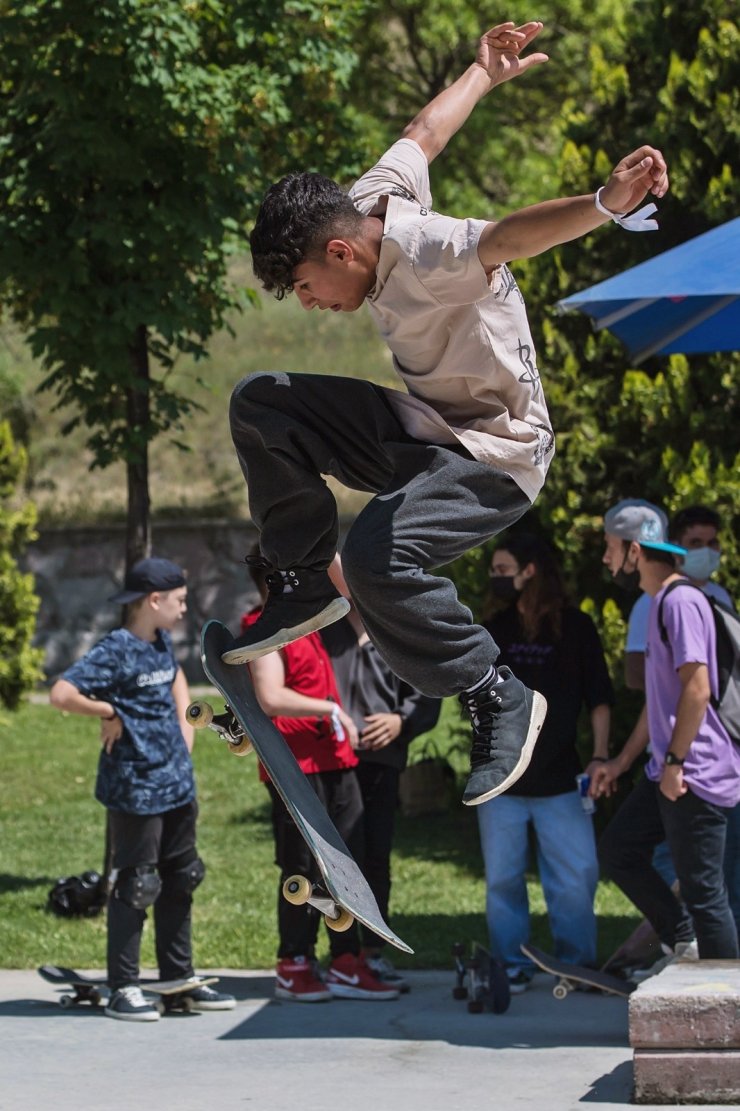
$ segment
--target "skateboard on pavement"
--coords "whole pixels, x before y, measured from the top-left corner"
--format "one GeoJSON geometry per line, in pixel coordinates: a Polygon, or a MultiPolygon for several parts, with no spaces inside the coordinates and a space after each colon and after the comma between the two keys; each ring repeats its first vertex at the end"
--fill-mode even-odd
{"type": "MultiPolygon", "coordinates": [[[[110,989],[105,979],[97,979],[63,966],[45,965],[38,969],[39,974],[48,982],[58,987],[72,988],[73,994],[63,993],[58,1000],[63,1008],[68,1009],[83,1003],[88,1003],[93,1006],[101,1006],[107,1004],[110,994],[110,989]]],[[[175,1002],[177,996],[197,988],[218,982],[218,977],[197,977],[168,981],[139,981],[142,992],[160,997],[162,1002],[157,1004],[160,1013],[170,1008],[169,1004],[175,1002]]],[[[187,1001],[183,1001],[186,1010],[187,1001]]]]}
{"type": "Polygon", "coordinates": [[[228,707],[223,715],[216,716],[207,702],[193,702],[187,709],[188,720],[195,728],[218,725],[217,731],[226,738],[232,751],[242,754],[251,744],[285,804],[314,857],[322,878],[321,884],[302,876],[290,876],[283,884],[283,896],[296,905],[308,903],[323,913],[328,927],[340,931],[348,929],[356,919],[391,944],[406,952],[413,952],[385,923],[369,885],[282,736],[260,706],[246,665],[226,665],[220,658],[233,639],[228,629],[219,621],[208,621],[201,634],[201,659],[205,673],[224,698],[228,707]]]}
{"type": "Polygon", "coordinates": [[[487,1009],[497,1014],[505,1013],[509,1006],[511,997],[509,980],[503,963],[493,958],[487,950],[477,943],[472,944],[470,959],[465,957],[463,944],[458,942],[453,947],[453,955],[457,980],[452,997],[459,1000],[467,1000],[467,1008],[470,1013],[480,1013],[487,1009]]]}
{"type": "Polygon", "coordinates": [[[577,990],[582,985],[627,998],[635,989],[636,985],[602,971],[588,968],[561,961],[528,944],[521,944],[520,949],[525,955],[543,970],[552,974],[558,978],[553,990],[554,997],[559,1000],[565,999],[571,991],[577,990]]]}

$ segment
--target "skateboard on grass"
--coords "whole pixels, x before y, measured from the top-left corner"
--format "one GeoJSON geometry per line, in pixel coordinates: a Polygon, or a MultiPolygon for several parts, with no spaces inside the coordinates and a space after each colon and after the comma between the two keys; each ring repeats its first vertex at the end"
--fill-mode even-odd
{"type": "Polygon", "coordinates": [[[467,1008],[470,1013],[480,1013],[487,1009],[499,1015],[507,1011],[511,1000],[509,980],[503,963],[493,958],[487,950],[477,943],[472,944],[470,959],[465,957],[463,944],[458,942],[452,947],[457,981],[452,993],[454,999],[467,1000],[467,1008]]]}
{"type": "Polygon", "coordinates": [[[290,876],[283,885],[283,895],[291,904],[311,904],[322,913],[329,928],[339,931],[349,929],[355,918],[391,944],[406,952],[413,952],[385,923],[369,885],[282,736],[260,706],[246,665],[226,665],[220,658],[233,639],[228,629],[219,621],[208,621],[201,634],[201,659],[205,673],[227,702],[225,714],[216,716],[207,702],[192,702],[187,711],[188,720],[195,728],[212,727],[227,739],[231,750],[240,755],[252,746],[310,849],[321,875],[321,883],[315,883],[305,876],[290,876]]]}
{"type": "MultiPolygon", "coordinates": [[[[58,987],[66,987],[72,989],[72,994],[67,993],[60,995],[59,1004],[67,1010],[85,1002],[95,1007],[106,1005],[110,996],[110,989],[105,979],[97,979],[63,966],[45,965],[38,969],[39,974],[48,982],[58,987]]],[[[167,981],[139,981],[142,992],[159,997],[157,1007],[162,1013],[178,1001],[177,996],[202,986],[217,983],[218,977],[196,977],[167,981]]],[[[183,1000],[183,1009],[187,1009],[187,1000],[183,1000]]]]}
{"type": "Polygon", "coordinates": [[[557,976],[557,981],[553,989],[553,996],[559,1000],[564,999],[581,985],[627,998],[635,989],[636,985],[606,972],[579,966],[571,963],[561,961],[528,944],[521,944],[520,949],[525,955],[543,970],[557,976]]]}

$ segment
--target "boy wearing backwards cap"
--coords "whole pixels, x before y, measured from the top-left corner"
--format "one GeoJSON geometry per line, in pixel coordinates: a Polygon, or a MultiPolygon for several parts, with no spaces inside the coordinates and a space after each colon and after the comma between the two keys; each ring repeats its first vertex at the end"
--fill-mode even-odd
{"type": "MultiPolygon", "coordinates": [[[[112,880],[107,919],[107,966],[111,996],[105,1012],[109,1017],[131,1021],[158,1020],[158,1010],[143,996],[139,984],[139,952],[147,906],[154,906],[157,958],[161,980],[192,978],[191,931],[192,892],[202,880],[206,869],[196,852],[195,832],[197,805],[191,756],[193,733],[184,716],[189,700],[188,684],[174,657],[170,633],[186,610],[186,580],[182,569],[165,558],[139,560],[127,573],[124,588],[109,600],[127,606],[124,625],[107,635],[55,682],[50,693],[51,704],[61,710],[101,719],[101,747],[95,795],[108,810],[112,847],[112,880]]],[[[179,997],[182,1006],[192,1010],[232,1009],[236,1000],[202,985],[179,997]]]]}
{"type": "Polygon", "coordinates": [[[683,955],[696,934],[699,958],[737,959],[738,940],[723,878],[723,859],[728,811],[740,801],[740,755],[710,702],[718,684],[714,619],[709,604],[700,591],[687,587],[666,592],[672,583],[683,580],[676,570],[675,557],[685,555],[685,550],[667,541],[663,514],[648,502],[630,500],[615,505],[605,516],[606,547],[603,560],[615,578],[637,573],[640,587],[651,596],[646,652],[646,704],[620,755],[596,769],[590,792],[596,796],[612,794],[617,777],[624,773],[651,740],[651,757],[641,778],[602,836],[598,851],[603,868],[654,926],[666,951],[683,955]],[[652,865],[653,849],[665,838],[668,842],[680,885],[682,904],[652,865]],[[658,614],[660,606],[667,639],[661,637],[658,614]]]}

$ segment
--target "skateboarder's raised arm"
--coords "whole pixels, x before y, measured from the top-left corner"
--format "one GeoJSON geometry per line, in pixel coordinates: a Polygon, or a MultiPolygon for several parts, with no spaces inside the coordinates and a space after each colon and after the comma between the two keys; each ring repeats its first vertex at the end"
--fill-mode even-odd
{"type": "MultiPolygon", "coordinates": [[[[650,194],[661,198],[669,188],[667,165],[660,151],[650,146],[643,146],[623,158],[616,166],[605,186],[596,194],[550,200],[521,209],[498,222],[486,224],[478,243],[478,257],[488,273],[496,266],[520,258],[532,257],[560,244],[577,238],[597,228],[612,218],[630,212],[650,194]]],[[[640,220],[641,224],[655,225],[654,221],[640,220]]]]}
{"type": "Polygon", "coordinates": [[[286,686],[286,675],[284,663],[280,652],[273,652],[250,662],[249,668],[256,695],[264,712],[271,717],[281,717],[298,718],[311,717],[330,718],[336,716],[341,724],[352,747],[358,748],[358,733],[354,722],[336,702],[303,694],[286,686]]]}
{"type": "Polygon", "coordinates": [[[505,22],[490,29],[481,36],[474,61],[460,77],[425,106],[404,130],[403,137],[416,141],[430,163],[444,148],[450,139],[465,122],[480,99],[497,86],[548,60],[548,55],[534,52],[523,59],[520,54],[542,30],[543,24],[536,20],[517,27],[513,22],[505,22]]]}

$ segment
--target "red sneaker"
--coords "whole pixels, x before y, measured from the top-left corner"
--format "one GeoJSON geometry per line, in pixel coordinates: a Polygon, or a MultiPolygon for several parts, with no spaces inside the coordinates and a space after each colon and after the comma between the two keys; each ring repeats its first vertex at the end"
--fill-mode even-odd
{"type": "Polygon", "coordinates": [[[332,995],[323,982],[318,979],[309,960],[303,956],[278,960],[276,971],[276,979],[275,998],[310,1003],[330,1000],[332,995]]]}
{"type": "Polygon", "coordinates": [[[398,998],[399,991],[378,979],[369,968],[363,957],[350,954],[343,954],[332,961],[327,974],[326,985],[333,996],[346,999],[383,1000],[392,1000],[398,998]]]}

